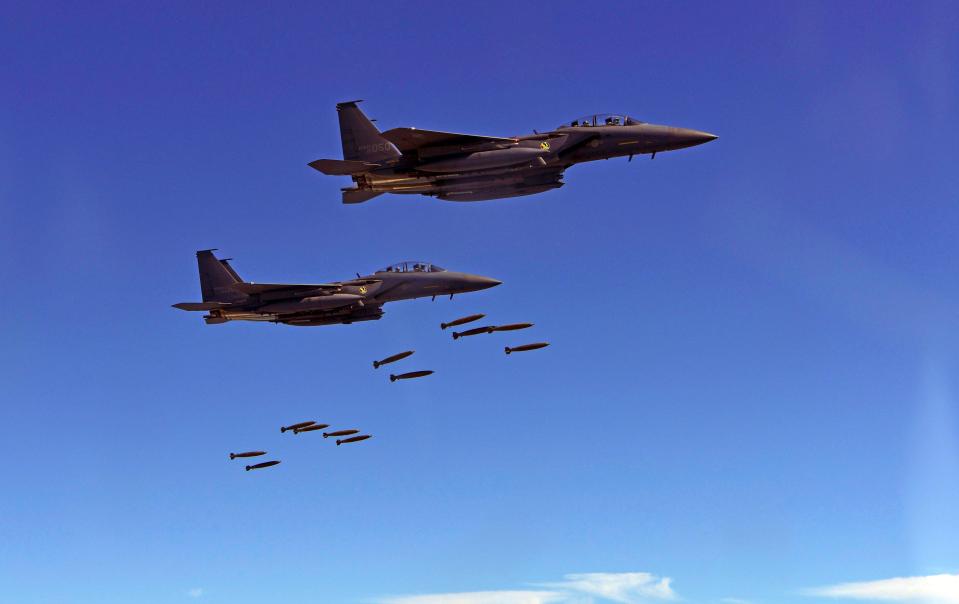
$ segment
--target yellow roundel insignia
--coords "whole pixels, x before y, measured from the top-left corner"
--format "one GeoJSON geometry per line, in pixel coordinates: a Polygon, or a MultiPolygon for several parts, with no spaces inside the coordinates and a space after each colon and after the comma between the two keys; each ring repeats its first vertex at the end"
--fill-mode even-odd
{"type": "Polygon", "coordinates": [[[550,149],[550,145],[548,141],[542,141],[540,147],[541,145],[541,149],[545,151],[549,151],[550,149]]]}
{"type": "Polygon", "coordinates": [[[359,293],[362,294],[366,294],[367,292],[368,291],[366,286],[360,286],[359,289],[359,293]]]}

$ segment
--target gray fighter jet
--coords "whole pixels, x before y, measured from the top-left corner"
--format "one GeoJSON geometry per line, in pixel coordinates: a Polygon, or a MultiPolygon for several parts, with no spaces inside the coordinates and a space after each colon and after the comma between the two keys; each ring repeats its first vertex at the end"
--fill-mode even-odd
{"type": "Polygon", "coordinates": [[[326,175],[350,175],[357,186],[342,189],[342,203],[361,203],[384,193],[421,194],[451,201],[478,201],[535,194],[563,186],[562,178],[565,170],[574,164],[603,159],[648,154],[691,147],[717,139],[715,135],[695,130],[650,124],[624,115],[600,114],[583,117],[564,124],[552,131],[512,137],[496,137],[401,128],[380,132],[357,106],[360,100],[337,104],[344,160],[320,159],[308,164],[326,175]]]}
{"type": "Polygon", "coordinates": [[[501,284],[498,280],[476,275],[448,271],[434,264],[413,261],[398,263],[377,271],[371,275],[345,281],[317,284],[284,284],[244,282],[225,259],[217,259],[211,249],[196,252],[203,302],[174,303],[173,308],[189,311],[204,311],[206,324],[218,324],[234,320],[274,322],[297,326],[318,326],[380,319],[383,314],[382,304],[393,301],[464,293],[486,289],[501,284]]]}

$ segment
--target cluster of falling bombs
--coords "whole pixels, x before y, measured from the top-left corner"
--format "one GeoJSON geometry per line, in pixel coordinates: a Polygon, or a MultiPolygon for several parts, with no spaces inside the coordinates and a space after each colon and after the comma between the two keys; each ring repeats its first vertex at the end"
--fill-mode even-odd
{"type": "MultiPolygon", "coordinates": [[[[533,323],[516,323],[501,325],[488,325],[452,333],[452,337],[455,341],[460,338],[482,334],[490,334],[496,332],[516,331],[532,327],[533,323]]],[[[390,374],[389,378],[391,382],[428,376],[435,372],[431,370],[420,370],[397,374],[390,374]]],[[[485,314],[474,314],[445,323],[439,324],[442,330],[452,327],[463,325],[485,318],[485,314]]],[[[548,342],[538,342],[511,347],[505,347],[505,354],[509,355],[514,352],[530,351],[547,347],[548,342]]],[[[373,362],[373,367],[378,368],[383,365],[395,362],[411,356],[415,351],[407,350],[373,362]]]]}
{"type": "MultiPolygon", "coordinates": [[[[323,438],[334,437],[347,437],[336,439],[336,445],[358,442],[371,438],[370,434],[358,434],[360,430],[352,429],[323,432],[323,438]]],[[[291,431],[295,434],[322,430],[331,426],[327,424],[321,424],[314,421],[305,421],[280,428],[281,433],[291,431]]],[[[250,451],[238,453],[230,453],[230,459],[259,457],[266,454],[266,451],[250,451]]],[[[245,466],[246,471],[265,468],[280,464],[281,460],[272,460],[245,466]]]]}
{"type": "MultiPolygon", "coordinates": [[[[489,325],[452,333],[452,337],[455,341],[460,338],[482,334],[520,330],[532,327],[533,323],[517,323],[496,326],[489,325]]],[[[336,437],[336,445],[358,442],[371,438],[370,434],[359,434],[359,430],[353,428],[322,433],[323,438],[336,437]]],[[[295,434],[322,430],[331,426],[313,421],[305,421],[280,428],[281,433],[291,431],[295,434]]],[[[477,321],[485,317],[485,314],[475,314],[439,324],[443,330],[477,321]]],[[[431,370],[420,370],[397,374],[390,374],[389,378],[391,382],[428,376],[435,373],[431,370]]],[[[538,342],[505,348],[505,354],[535,350],[549,346],[548,342],[538,342]]],[[[375,368],[404,359],[415,353],[411,349],[373,362],[375,368]]],[[[230,453],[230,459],[259,457],[266,454],[266,451],[249,451],[237,453],[230,453]]],[[[271,460],[244,466],[247,471],[270,467],[280,464],[281,460],[271,460]]]]}

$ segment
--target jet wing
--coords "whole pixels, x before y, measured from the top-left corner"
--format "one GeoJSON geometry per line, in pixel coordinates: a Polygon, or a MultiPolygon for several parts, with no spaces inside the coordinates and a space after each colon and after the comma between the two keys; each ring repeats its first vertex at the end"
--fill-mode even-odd
{"type": "Polygon", "coordinates": [[[466,147],[484,144],[514,144],[517,139],[425,130],[413,128],[395,128],[382,133],[381,136],[391,142],[403,153],[417,150],[427,147],[466,147]]]}
{"type": "Polygon", "coordinates": [[[339,290],[341,286],[337,284],[285,284],[251,283],[244,282],[230,285],[232,288],[242,293],[248,294],[281,293],[292,295],[318,290],[329,290],[331,293],[339,290]]]}

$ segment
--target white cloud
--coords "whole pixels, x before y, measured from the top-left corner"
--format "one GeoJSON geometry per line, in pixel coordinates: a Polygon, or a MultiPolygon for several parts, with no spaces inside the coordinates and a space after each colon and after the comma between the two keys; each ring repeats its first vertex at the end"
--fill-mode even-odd
{"type": "MultiPolygon", "coordinates": [[[[565,575],[561,581],[535,585],[545,589],[487,591],[425,594],[386,597],[373,600],[377,604],[594,604],[602,602],[613,602],[619,604],[648,604],[681,600],[671,587],[671,578],[640,572],[625,573],[582,573],[565,575]]],[[[805,590],[803,595],[826,598],[890,602],[909,604],[959,604],[959,573],[927,576],[897,578],[867,582],[848,583],[805,590]]],[[[751,604],[747,599],[728,597],[720,599],[721,604],[751,604]]]]}
{"type": "Polygon", "coordinates": [[[199,587],[190,588],[187,592],[187,596],[194,599],[199,598],[204,595],[204,589],[199,587]]]}
{"type": "Polygon", "coordinates": [[[582,593],[623,604],[640,604],[653,600],[673,600],[678,599],[670,586],[671,579],[666,577],[661,578],[649,573],[637,572],[629,573],[586,573],[565,575],[563,582],[544,584],[547,587],[582,593]]]}
{"type": "Polygon", "coordinates": [[[928,576],[906,577],[867,582],[848,583],[806,590],[804,595],[832,598],[900,602],[919,604],[959,604],[959,574],[941,574],[928,576]]]}
{"type": "Polygon", "coordinates": [[[563,594],[547,591],[523,590],[519,591],[486,591],[402,596],[382,598],[375,601],[381,604],[546,604],[566,601],[563,594]]]}
{"type": "Polygon", "coordinates": [[[591,604],[596,601],[613,602],[621,604],[645,604],[652,601],[669,601],[678,599],[670,586],[671,579],[658,577],[649,573],[634,572],[630,573],[585,573],[564,575],[563,581],[536,585],[547,589],[541,590],[514,590],[425,594],[386,597],[375,600],[376,604],[591,604]]]}

